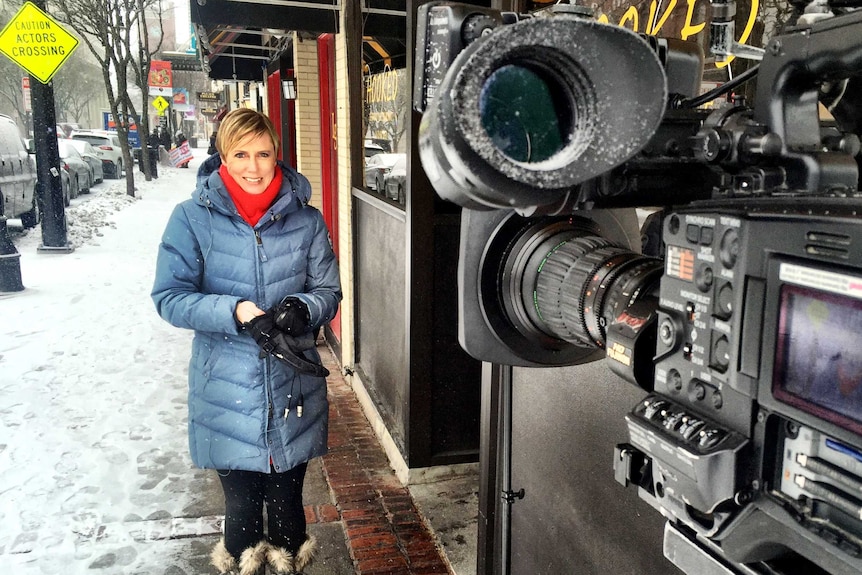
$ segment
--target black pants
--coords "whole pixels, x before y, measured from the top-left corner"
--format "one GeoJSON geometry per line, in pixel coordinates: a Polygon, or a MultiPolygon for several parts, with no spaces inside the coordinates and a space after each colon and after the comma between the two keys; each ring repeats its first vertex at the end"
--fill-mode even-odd
{"type": "Polygon", "coordinates": [[[302,492],[307,462],[283,473],[268,473],[233,470],[218,470],[224,493],[226,506],[225,517],[225,545],[229,553],[238,560],[244,550],[255,545],[264,539],[263,511],[266,504],[267,528],[267,541],[294,554],[306,539],[306,523],[302,500],[302,492]]]}

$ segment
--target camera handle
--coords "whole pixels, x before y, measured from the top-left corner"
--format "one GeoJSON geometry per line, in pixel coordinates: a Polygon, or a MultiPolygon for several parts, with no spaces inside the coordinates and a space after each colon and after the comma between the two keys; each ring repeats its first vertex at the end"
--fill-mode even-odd
{"type": "Polygon", "coordinates": [[[727,62],[731,56],[754,60],[762,60],[764,53],[764,49],[735,42],[735,24],[736,0],[710,0],[712,12],[712,20],[710,26],[710,42],[709,51],[715,56],[717,62],[727,62]]]}

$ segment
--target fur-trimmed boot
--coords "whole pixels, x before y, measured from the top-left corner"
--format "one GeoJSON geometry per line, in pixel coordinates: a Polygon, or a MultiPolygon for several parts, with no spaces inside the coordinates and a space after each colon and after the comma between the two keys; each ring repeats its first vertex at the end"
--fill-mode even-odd
{"type": "Polygon", "coordinates": [[[238,564],[234,557],[229,553],[222,538],[214,548],[211,553],[211,564],[218,569],[220,575],[264,575],[265,572],[267,553],[269,549],[269,545],[266,541],[262,541],[255,545],[244,550],[241,555],[238,564]]]}
{"type": "Polygon", "coordinates": [[[317,543],[314,537],[309,536],[303,543],[298,550],[295,555],[281,547],[270,546],[267,553],[267,562],[276,575],[302,575],[303,570],[310,565],[313,560],[317,550],[317,543]]]}

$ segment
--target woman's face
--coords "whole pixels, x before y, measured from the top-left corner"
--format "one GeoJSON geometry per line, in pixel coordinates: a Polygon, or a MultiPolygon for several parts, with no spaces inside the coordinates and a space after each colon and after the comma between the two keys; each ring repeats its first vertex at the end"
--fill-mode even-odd
{"type": "Polygon", "coordinates": [[[260,135],[251,135],[240,141],[234,149],[228,151],[227,155],[221,158],[228,172],[244,191],[251,194],[258,194],[263,193],[274,178],[276,165],[276,153],[272,141],[268,135],[265,133],[260,135]]]}

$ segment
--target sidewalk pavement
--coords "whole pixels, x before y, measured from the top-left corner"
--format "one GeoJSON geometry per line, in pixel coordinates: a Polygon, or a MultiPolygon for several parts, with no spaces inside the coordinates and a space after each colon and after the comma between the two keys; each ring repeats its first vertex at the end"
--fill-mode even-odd
{"type": "MultiPolygon", "coordinates": [[[[107,181],[73,202],[66,214],[75,251],[64,255],[38,253],[39,229],[13,237],[20,253],[24,292],[0,293],[0,559],[1,571],[23,575],[210,575],[209,552],[219,539],[224,508],[220,485],[214,472],[195,468],[188,457],[186,429],[186,379],[191,332],[173,328],[156,316],[149,297],[158,240],[173,206],[190,195],[202,153],[198,148],[190,169],[160,168],[159,179],[146,183],[138,173],[138,199],[126,196],[124,180],[107,181]]],[[[324,345],[319,349],[330,372],[330,454],[310,462],[304,494],[310,533],[319,540],[320,555],[305,575],[383,575],[475,575],[477,477],[468,475],[406,488],[400,484],[335,357],[324,345]]]]}
{"type": "MultiPolygon", "coordinates": [[[[476,477],[461,477],[419,486],[425,506],[434,513],[441,531],[436,535],[419,510],[409,489],[401,485],[387,459],[351,388],[340,374],[340,367],[327,347],[320,348],[324,364],[329,370],[330,417],[329,454],[311,462],[307,473],[304,496],[308,533],[318,539],[319,555],[304,575],[463,575],[476,571],[456,572],[447,559],[444,547],[448,545],[461,563],[475,561],[475,543],[466,539],[471,534],[470,524],[476,513],[469,509],[476,477]]],[[[218,540],[223,500],[217,481],[213,478],[208,483],[210,493],[199,512],[213,515],[204,516],[204,524],[211,528],[199,532],[189,544],[193,573],[212,573],[208,553],[218,540]]],[[[165,571],[165,575],[179,575],[182,571],[165,571]]]]}

